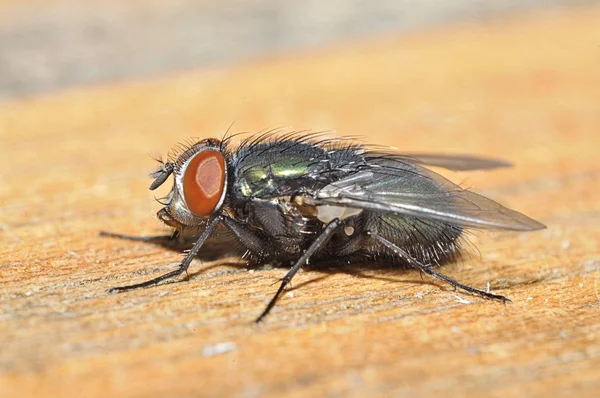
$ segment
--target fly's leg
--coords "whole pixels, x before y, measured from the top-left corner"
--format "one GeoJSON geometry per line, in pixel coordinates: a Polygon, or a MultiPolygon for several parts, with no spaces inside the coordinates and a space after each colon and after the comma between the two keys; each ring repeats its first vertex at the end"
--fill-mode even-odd
{"type": "Polygon", "coordinates": [[[462,284],[455,280],[434,270],[431,266],[424,265],[415,259],[407,252],[388,240],[372,232],[371,236],[397,255],[406,260],[409,264],[417,269],[422,273],[424,273],[439,279],[457,288],[473,294],[479,295],[486,298],[501,301],[505,304],[507,302],[511,302],[511,300],[501,295],[497,295],[462,284]]]}
{"type": "Polygon", "coordinates": [[[141,283],[113,288],[108,291],[110,293],[122,292],[139,288],[142,288],[154,285],[162,281],[179,275],[186,271],[194,257],[196,256],[203,245],[214,231],[219,223],[222,219],[222,216],[216,216],[208,225],[186,256],[177,269],[168,273],[147,281],[141,283]]]}
{"type": "Polygon", "coordinates": [[[246,248],[258,256],[261,257],[272,252],[273,250],[273,245],[260,237],[242,224],[227,216],[223,216],[223,223],[236,237],[246,248]]]}
{"type": "Polygon", "coordinates": [[[265,309],[257,319],[257,323],[261,322],[271,310],[274,306],[287,285],[289,284],[297,272],[303,265],[307,263],[311,256],[313,255],[325,246],[336,230],[342,223],[339,219],[334,219],[326,226],[320,234],[311,244],[301,257],[296,262],[284,277],[279,288],[265,309]]]}

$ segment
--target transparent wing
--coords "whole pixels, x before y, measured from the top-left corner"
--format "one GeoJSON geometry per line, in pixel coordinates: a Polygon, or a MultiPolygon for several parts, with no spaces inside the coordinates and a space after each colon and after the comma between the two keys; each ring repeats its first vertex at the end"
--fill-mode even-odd
{"type": "Polygon", "coordinates": [[[382,157],[379,153],[374,156],[366,155],[368,166],[363,170],[329,185],[318,191],[314,200],[316,205],[326,204],[374,210],[443,221],[468,227],[503,230],[533,230],[545,228],[544,225],[516,211],[509,209],[485,197],[464,189],[441,176],[410,161],[402,161],[394,157],[382,157]]]}
{"type": "Polygon", "coordinates": [[[370,152],[372,156],[381,156],[389,159],[394,158],[399,161],[407,161],[424,165],[439,167],[454,171],[462,171],[485,170],[508,167],[512,167],[513,164],[504,160],[478,157],[470,155],[451,155],[420,153],[404,153],[392,154],[384,152],[370,152]]]}

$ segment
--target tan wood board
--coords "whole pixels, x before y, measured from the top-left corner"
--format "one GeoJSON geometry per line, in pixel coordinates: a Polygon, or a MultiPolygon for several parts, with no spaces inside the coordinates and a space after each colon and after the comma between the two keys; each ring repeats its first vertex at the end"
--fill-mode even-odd
{"type": "Polygon", "coordinates": [[[0,242],[0,396],[244,396],[392,395],[597,396],[600,390],[600,294],[600,160],[600,8],[591,6],[579,9],[542,12],[518,18],[457,25],[428,33],[335,47],[304,54],[289,54],[229,69],[195,72],[140,82],[88,88],[0,105],[0,242]],[[480,233],[470,238],[480,251],[442,271],[464,283],[509,296],[514,302],[505,306],[464,294],[410,271],[364,269],[352,266],[344,271],[308,271],[297,274],[292,291],[284,296],[262,326],[252,324],[274,291],[284,269],[248,270],[234,258],[215,262],[193,261],[190,280],[117,295],[106,295],[106,288],[144,280],[174,268],[182,256],[157,245],[98,238],[98,230],[147,235],[167,232],[153,216],[160,206],[154,201],[146,174],[155,166],[147,153],[163,151],[191,136],[221,136],[232,122],[234,132],[286,126],[299,129],[334,130],[339,134],[364,136],[366,141],[399,147],[403,150],[477,154],[509,159],[518,166],[503,171],[443,174],[549,225],[547,230],[530,233],[480,233]]]}

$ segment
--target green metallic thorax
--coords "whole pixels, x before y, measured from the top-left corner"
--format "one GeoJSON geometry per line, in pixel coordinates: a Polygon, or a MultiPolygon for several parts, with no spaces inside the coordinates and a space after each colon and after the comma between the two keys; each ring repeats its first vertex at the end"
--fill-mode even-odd
{"type": "MultiPolygon", "coordinates": [[[[314,158],[307,154],[287,154],[284,156],[270,157],[271,161],[267,162],[268,157],[260,157],[244,165],[239,171],[239,177],[237,180],[239,184],[239,190],[242,195],[246,197],[257,197],[284,196],[305,185],[313,179],[313,177],[319,173],[319,169],[314,167],[314,158]]],[[[325,167],[326,163],[319,165],[317,166],[325,167]]]]}

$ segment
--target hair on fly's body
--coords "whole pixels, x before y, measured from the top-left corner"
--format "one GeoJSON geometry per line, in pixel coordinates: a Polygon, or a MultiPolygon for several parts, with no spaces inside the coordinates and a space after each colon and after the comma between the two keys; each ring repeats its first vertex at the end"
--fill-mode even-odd
{"type": "MultiPolygon", "coordinates": [[[[235,145],[229,132],[222,140],[212,139],[194,140],[177,146],[150,176],[154,180],[150,186],[153,191],[173,176],[173,185],[157,214],[158,218],[181,234],[193,234],[197,237],[177,269],[142,283],[114,288],[109,292],[120,292],[150,286],[184,273],[205,242],[220,229],[225,229],[245,250],[244,257],[260,263],[275,262],[291,266],[273,297],[256,321],[263,321],[301,266],[334,260],[346,263],[357,261],[386,261],[395,265],[413,268],[469,293],[504,302],[510,301],[505,297],[459,283],[436,270],[438,266],[459,258],[466,234],[480,230],[528,231],[546,228],[543,224],[451,182],[424,166],[432,166],[464,171],[491,169],[510,166],[507,162],[467,155],[405,154],[362,145],[349,138],[326,138],[323,133],[295,132],[281,134],[279,129],[250,136],[235,145]]],[[[107,234],[114,237],[133,238],[124,235],[107,234]]]]}

